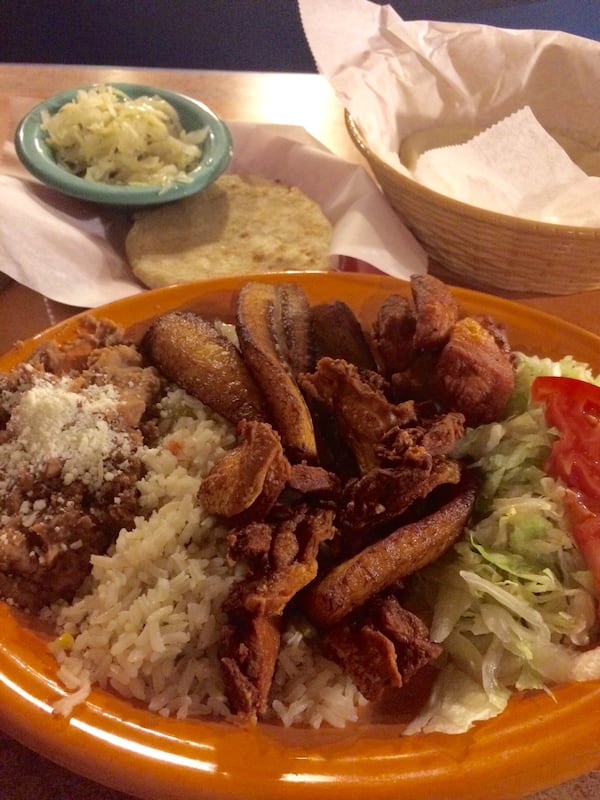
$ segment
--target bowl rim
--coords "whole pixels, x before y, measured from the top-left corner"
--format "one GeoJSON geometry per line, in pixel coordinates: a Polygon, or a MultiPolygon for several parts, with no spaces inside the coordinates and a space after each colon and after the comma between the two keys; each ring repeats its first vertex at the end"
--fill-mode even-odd
{"type": "Polygon", "coordinates": [[[228,126],[214,111],[201,101],[182,93],[147,84],[109,81],[105,84],[93,83],[64,90],[36,104],[20,121],[14,134],[14,144],[18,158],[31,174],[47,186],[73,197],[93,202],[116,206],[141,206],[162,204],[187,197],[207,187],[229,166],[233,153],[233,139],[228,126]],[[44,141],[44,135],[41,129],[41,114],[45,110],[55,113],[66,103],[75,98],[78,92],[87,90],[100,85],[108,85],[120,90],[133,97],[158,95],[171,104],[179,114],[184,111],[197,117],[199,127],[206,127],[208,132],[205,142],[205,150],[199,164],[189,172],[190,181],[175,183],[163,190],[158,185],[136,186],[113,185],[90,181],[73,174],[56,163],[44,141]]]}
{"type": "Polygon", "coordinates": [[[447,211],[465,217],[469,217],[482,223],[505,229],[512,228],[517,232],[532,233],[554,239],[558,235],[592,242],[600,240],[600,227],[578,226],[532,220],[481,208],[447,196],[424,185],[397,170],[379,156],[368,146],[358,125],[348,109],[344,109],[345,124],[352,141],[368,162],[372,163],[379,169],[386,171],[401,183],[422,194],[423,200],[436,205],[445,207],[447,211]]]}

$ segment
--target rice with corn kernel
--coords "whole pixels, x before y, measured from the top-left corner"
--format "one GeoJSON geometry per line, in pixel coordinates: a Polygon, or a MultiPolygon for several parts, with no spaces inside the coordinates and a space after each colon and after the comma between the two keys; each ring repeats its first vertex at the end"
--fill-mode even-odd
{"type": "MultiPolygon", "coordinates": [[[[54,608],[59,635],[51,647],[59,663],[59,677],[69,693],[56,704],[56,712],[67,714],[97,685],[144,704],[161,715],[178,717],[229,714],[218,658],[218,641],[224,618],[221,606],[232,584],[244,574],[242,565],[231,566],[226,557],[226,529],[203,511],[196,499],[200,482],[214,464],[235,442],[235,429],[178,388],[168,393],[161,403],[161,440],[158,446],[144,449],[142,455],[148,472],[138,484],[142,515],[131,530],[123,530],[107,555],[92,558],[92,572],[73,603],[54,608]]],[[[273,682],[271,714],[285,725],[306,724],[317,727],[323,722],[339,727],[356,719],[359,707],[365,702],[350,679],[337,666],[320,655],[305,638],[305,631],[291,627],[284,633],[277,671],[273,682]]]]}

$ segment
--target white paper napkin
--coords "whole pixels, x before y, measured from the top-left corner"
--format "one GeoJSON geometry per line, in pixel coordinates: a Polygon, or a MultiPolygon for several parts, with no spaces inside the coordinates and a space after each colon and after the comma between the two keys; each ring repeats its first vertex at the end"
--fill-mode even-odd
{"type": "Polygon", "coordinates": [[[110,242],[109,229],[120,222],[117,216],[99,215],[86,204],[70,200],[31,182],[4,175],[0,177],[0,270],[18,282],[56,301],[76,306],[92,307],[141,291],[140,285],[133,279],[122,255],[110,242]]]}
{"type": "MultiPolygon", "coordinates": [[[[56,301],[79,307],[94,307],[144,290],[130,272],[123,251],[123,241],[129,222],[124,212],[112,212],[62,195],[41,185],[20,170],[10,145],[6,145],[0,182],[0,270],[21,283],[56,301]]],[[[337,158],[299,127],[230,123],[234,144],[234,156],[230,168],[232,172],[254,172],[298,186],[319,203],[333,224],[332,262],[340,256],[349,256],[366,262],[384,272],[404,278],[426,271],[427,260],[424,251],[398,219],[377,186],[363,168],[337,158]]]]}
{"type": "Polygon", "coordinates": [[[424,152],[418,159],[413,171],[415,179],[440,193],[475,206],[520,217],[542,221],[600,225],[600,178],[590,177],[572,161],[563,148],[539,123],[530,108],[526,106],[503,120],[493,125],[464,144],[437,148],[424,152]]]}

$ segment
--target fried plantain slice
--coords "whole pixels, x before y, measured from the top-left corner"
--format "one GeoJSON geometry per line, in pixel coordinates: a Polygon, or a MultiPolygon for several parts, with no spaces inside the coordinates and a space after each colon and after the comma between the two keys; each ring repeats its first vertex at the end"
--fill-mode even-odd
{"type": "Polygon", "coordinates": [[[292,296],[287,287],[258,282],[249,282],[243,286],[238,295],[236,325],[240,348],[245,362],[266,397],[274,426],[279,433],[286,453],[292,463],[301,461],[316,462],[317,450],[314,427],[310,411],[293,374],[294,369],[288,361],[288,353],[293,350],[295,363],[303,362],[297,352],[297,345],[304,339],[309,327],[308,319],[303,310],[305,306],[295,297],[291,303],[292,296]]]}
{"type": "Polygon", "coordinates": [[[276,287],[276,295],[277,301],[274,308],[274,328],[275,336],[279,349],[280,357],[284,359],[289,366],[294,377],[313,368],[315,363],[312,332],[310,323],[311,309],[305,292],[300,285],[288,283],[276,287]]]}
{"type": "Polygon", "coordinates": [[[148,357],[168,379],[173,381],[234,424],[244,419],[266,421],[268,417],[265,401],[259,388],[234,344],[222,334],[209,322],[192,312],[170,312],[156,319],[145,334],[142,346],[148,357]]]}
{"type": "Polygon", "coordinates": [[[312,334],[315,341],[316,356],[317,360],[325,356],[336,359],[342,359],[362,369],[374,371],[377,367],[373,354],[369,346],[368,341],[356,316],[349,306],[344,302],[337,300],[332,302],[320,304],[312,307],[310,311],[312,334]]]}
{"type": "Polygon", "coordinates": [[[327,627],[335,624],[380,592],[437,559],[450,547],[462,532],[470,516],[477,492],[477,482],[472,473],[465,472],[462,482],[449,488],[450,497],[443,505],[417,521],[410,522],[371,544],[349,559],[340,563],[309,587],[304,599],[304,608],[308,616],[316,625],[327,627]]]}

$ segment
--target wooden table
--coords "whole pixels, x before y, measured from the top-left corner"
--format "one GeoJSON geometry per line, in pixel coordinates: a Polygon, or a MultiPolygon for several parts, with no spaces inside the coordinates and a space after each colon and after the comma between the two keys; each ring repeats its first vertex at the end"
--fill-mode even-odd
{"type": "MultiPolygon", "coordinates": [[[[300,125],[339,156],[361,164],[361,159],[346,133],[341,106],[326,82],[317,75],[150,70],[113,67],[77,67],[0,64],[0,134],[4,140],[11,138],[17,120],[11,111],[17,98],[20,107],[59,91],[76,86],[98,82],[133,82],[146,83],[182,91],[204,101],[226,120],[300,125]]],[[[126,796],[68,772],[25,748],[10,738],[10,730],[0,735],[0,797],[4,800],[53,800],[57,798],[85,800],[125,800],[126,796]]],[[[0,352],[7,350],[16,340],[27,337],[79,310],[53,302],[18,284],[12,283],[0,290],[0,352]]],[[[531,294],[512,297],[523,304],[540,309],[586,328],[600,335],[600,290],[561,297],[531,294]]],[[[592,773],[577,780],[535,795],[535,800],[589,800],[600,796],[600,773],[592,773]]],[[[448,278],[439,268],[433,268],[441,277],[448,278]]]]}

